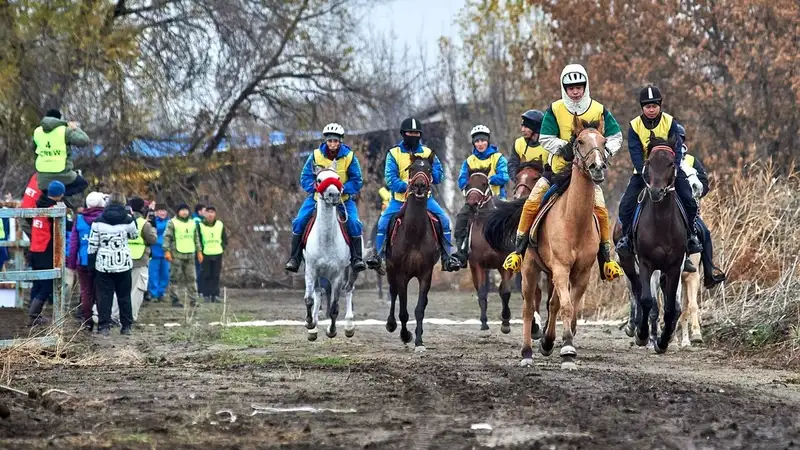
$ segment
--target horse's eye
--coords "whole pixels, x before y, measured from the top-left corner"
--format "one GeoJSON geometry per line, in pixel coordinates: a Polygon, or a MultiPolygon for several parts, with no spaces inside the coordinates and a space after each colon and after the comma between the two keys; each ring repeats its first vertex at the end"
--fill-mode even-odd
{"type": "Polygon", "coordinates": [[[584,145],[584,143],[582,139],[579,139],[578,142],[579,145],[584,145]]]}

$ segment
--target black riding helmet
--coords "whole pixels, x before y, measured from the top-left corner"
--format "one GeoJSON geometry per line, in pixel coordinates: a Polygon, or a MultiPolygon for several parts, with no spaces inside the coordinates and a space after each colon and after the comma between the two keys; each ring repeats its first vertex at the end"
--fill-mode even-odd
{"type": "Polygon", "coordinates": [[[420,133],[421,136],[422,132],[422,125],[420,121],[414,118],[406,118],[401,124],[400,132],[404,137],[406,132],[411,131],[415,131],[420,133]]]}
{"type": "Polygon", "coordinates": [[[656,104],[661,105],[662,101],[662,96],[660,91],[657,86],[649,85],[643,88],[640,92],[639,98],[640,106],[644,106],[648,104],[656,104]]]}
{"type": "Polygon", "coordinates": [[[532,109],[527,111],[521,115],[522,119],[522,125],[523,125],[530,129],[535,133],[539,133],[542,123],[544,115],[541,111],[532,109]]]}

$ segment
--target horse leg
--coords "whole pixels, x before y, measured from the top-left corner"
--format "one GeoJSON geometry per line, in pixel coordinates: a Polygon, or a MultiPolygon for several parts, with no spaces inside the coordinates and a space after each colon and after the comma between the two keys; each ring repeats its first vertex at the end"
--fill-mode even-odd
{"type": "Polygon", "coordinates": [[[345,323],[345,333],[346,337],[350,338],[354,336],[354,323],[353,298],[355,283],[357,275],[352,272],[352,269],[349,269],[350,275],[347,283],[345,287],[346,310],[345,323]]]}
{"type": "Polygon", "coordinates": [[[543,300],[545,293],[547,296],[546,305],[548,305],[553,293],[551,279],[544,271],[540,270],[534,288],[534,304],[533,321],[531,327],[532,339],[537,340],[541,339],[543,336],[542,320],[540,315],[541,301],[543,300]],[[547,291],[542,289],[543,283],[547,287],[547,291]]]}
{"type": "Polygon", "coordinates": [[[409,318],[408,307],[407,309],[408,297],[407,295],[409,279],[404,279],[402,283],[398,287],[398,291],[400,306],[399,317],[401,324],[400,336],[403,343],[407,344],[412,340],[412,336],[407,327],[407,323],[409,318]]]}
{"type": "Polygon", "coordinates": [[[396,279],[393,275],[389,280],[390,309],[386,325],[386,330],[391,333],[395,331],[397,327],[397,323],[395,317],[395,307],[398,294],[398,286],[401,282],[396,279]]]}
{"type": "MultiPolygon", "coordinates": [[[[680,347],[686,347],[691,346],[689,331],[690,309],[689,305],[691,295],[684,294],[681,298],[681,309],[682,311],[678,320],[681,328],[681,338],[680,347]]],[[[682,290],[689,291],[685,286],[692,284],[686,275],[693,275],[684,273],[681,276],[682,290]]]]}
{"type": "Polygon", "coordinates": [[[336,325],[336,321],[338,317],[339,307],[339,300],[343,289],[343,285],[341,277],[337,277],[336,279],[331,281],[331,299],[329,305],[328,312],[330,323],[325,335],[329,338],[334,338],[337,334],[336,325]]]}
{"type": "MultiPolygon", "coordinates": [[[[699,320],[699,312],[698,297],[701,277],[699,271],[694,273],[682,274],[685,278],[685,282],[682,287],[681,297],[683,301],[684,311],[682,318],[688,313],[686,324],[688,330],[688,320],[691,319],[691,343],[702,343],[703,341],[699,320]]],[[[694,254],[692,259],[699,268],[699,258],[694,254]]]]}
{"type": "Polygon", "coordinates": [[[641,288],[641,294],[638,299],[637,318],[636,324],[637,328],[635,339],[636,345],[641,346],[647,345],[649,336],[648,325],[651,309],[655,301],[651,284],[652,270],[645,265],[640,264],[639,273],[639,281],[641,288]]]}
{"type": "Polygon", "coordinates": [[[509,305],[511,293],[511,278],[512,274],[507,270],[500,270],[501,277],[501,281],[499,289],[499,293],[501,298],[502,307],[501,316],[502,321],[501,326],[501,332],[504,334],[510,334],[510,318],[511,314],[509,305]]]}
{"type": "Polygon", "coordinates": [[[673,269],[667,274],[663,291],[664,303],[664,327],[660,336],[655,345],[655,349],[657,353],[665,353],[675,330],[678,318],[681,312],[680,298],[681,294],[681,274],[683,266],[682,263],[677,269],[673,269]]]}
{"type": "Polygon", "coordinates": [[[638,305],[638,296],[635,291],[634,283],[639,280],[633,279],[629,276],[626,276],[626,281],[628,288],[628,292],[630,307],[630,311],[628,321],[625,328],[625,332],[628,337],[633,337],[635,333],[636,316],[638,305]]]}
{"type": "Polygon", "coordinates": [[[589,283],[590,279],[590,273],[593,266],[589,266],[587,269],[579,272],[574,272],[570,274],[570,285],[571,289],[569,302],[564,304],[565,308],[562,314],[563,318],[563,344],[560,353],[563,369],[572,370],[576,370],[575,360],[577,357],[577,352],[573,344],[573,340],[577,330],[578,305],[580,305],[589,283]],[[566,323],[569,318],[569,327],[566,323]]]}
{"type": "Polygon", "coordinates": [[[647,345],[647,349],[654,349],[658,336],[658,329],[659,315],[662,304],[661,298],[663,295],[663,278],[660,271],[655,271],[651,278],[651,293],[652,291],[654,301],[651,309],[649,315],[650,337],[647,345]]]}
{"type": "Polygon", "coordinates": [[[488,279],[488,273],[484,268],[477,264],[470,264],[470,268],[473,284],[476,291],[480,312],[481,330],[484,331],[489,330],[487,314],[488,279]]]}
{"type": "Polygon", "coordinates": [[[523,299],[522,315],[523,325],[523,343],[521,351],[522,357],[521,366],[531,366],[533,363],[532,357],[533,353],[532,346],[532,333],[534,325],[534,306],[536,302],[535,295],[535,289],[540,271],[539,267],[534,262],[532,257],[526,256],[522,264],[522,289],[521,291],[523,299]]]}
{"type": "MultiPolygon", "coordinates": [[[[549,356],[552,352],[556,335],[556,323],[562,305],[566,306],[566,303],[570,301],[569,292],[569,280],[568,269],[560,267],[555,267],[552,273],[553,288],[554,290],[548,302],[548,318],[544,336],[540,343],[540,352],[545,356],[549,356]]],[[[571,315],[572,312],[569,305],[566,310],[571,315]]],[[[564,326],[567,326],[568,321],[564,321],[564,326]]]]}
{"type": "Polygon", "coordinates": [[[315,289],[315,282],[316,276],[313,270],[307,270],[305,274],[306,289],[304,298],[307,310],[306,325],[308,332],[308,340],[313,341],[317,339],[318,334],[317,325],[317,321],[319,306],[318,296],[315,289]]]}
{"type": "Polygon", "coordinates": [[[415,351],[420,352],[424,352],[425,348],[422,340],[424,316],[428,301],[428,293],[431,286],[432,271],[421,279],[419,279],[419,292],[418,301],[415,310],[415,318],[416,322],[415,333],[415,351]]]}

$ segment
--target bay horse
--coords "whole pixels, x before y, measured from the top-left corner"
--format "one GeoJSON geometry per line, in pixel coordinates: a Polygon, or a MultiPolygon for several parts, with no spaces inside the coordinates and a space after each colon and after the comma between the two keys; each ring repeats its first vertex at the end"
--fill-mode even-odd
{"type": "Polygon", "coordinates": [[[341,203],[342,184],[336,171],[332,169],[323,169],[317,173],[315,183],[318,195],[315,216],[309,226],[306,243],[303,251],[305,263],[305,282],[306,286],[304,298],[307,310],[306,325],[309,341],[316,341],[318,332],[317,327],[322,295],[326,295],[328,303],[327,311],[330,321],[326,334],[330,339],[337,335],[336,324],[340,298],[343,292],[346,297],[345,335],[351,338],[354,334],[353,294],[358,274],[352,270],[350,262],[350,247],[346,239],[346,235],[339,217],[338,208],[341,203]]]}
{"type": "MultiPolygon", "coordinates": [[[[531,237],[538,237],[538,247],[529,246],[524,256],[521,269],[523,280],[523,337],[521,366],[532,366],[532,335],[535,319],[541,300],[535,293],[535,287],[542,272],[549,273],[554,287],[553,294],[548,302],[548,315],[544,336],[539,342],[539,352],[548,357],[553,351],[556,331],[556,320],[560,314],[563,324],[563,345],[560,352],[563,369],[575,369],[576,348],[572,344],[577,324],[577,310],[589,283],[600,240],[599,227],[594,212],[595,187],[605,181],[606,167],[604,125],[603,121],[589,123],[579,120],[575,115],[573,125],[573,136],[569,149],[574,156],[565,171],[555,176],[553,184],[561,194],[542,205],[537,221],[541,222],[537,232],[536,221],[530,231],[531,237]]],[[[494,236],[491,241],[500,242],[514,235],[525,200],[521,199],[498,208],[498,217],[487,225],[487,237],[494,236]]]]}
{"type": "Polygon", "coordinates": [[[665,353],[676,327],[681,311],[681,276],[687,251],[687,227],[675,189],[678,168],[675,164],[675,155],[672,143],[656,138],[651,138],[642,175],[646,186],[639,197],[640,203],[633,227],[632,252],[624,251],[619,254],[620,262],[628,279],[632,298],[637,300],[636,308],[631,308],[632,321],[626,331],[630,335],[633,330],[631,324],[635,325],[635,341],[638,346],[645,346],[651,341],[657,353],[665,353]],[[664,296],[664,325],[661,336],[657,337],[658,310],[657,293],[660,287],[664,296]]]}
{"type": "Polygon", "coordinates": [[[395,309],[397,297],[400,301],[399,318],[401,322],[400,337],[403,343],[407,344],[413,339],[407,327],[409,316],[407,307],[408,299],[408,284],[412,278],[417,278],[419,285],[418,301],[415,310],[415,351],[424,353],[425,349],[422,338],[424,314],[427,305],[433,270],[440,256],[439,241],[437,234],[442,233],[438,220],[428,212],[427,205],[428,199],[431,194],[432,175],[435,153],[431,152],[427,159],[411,153],[411,163],[407,169],[409,175],[406,201],[398,215],[391,219],[387,233],[386,254],[386,271],[389,284],[390,309],[386,324],[387,331],[391,333],[396,330],[395,309]]]}
{"type": "Polygon", "coordinates": [[[511,293],[511,284],[512,272],[502,267],[507,253],[498,252],[489,245],[484,237],[484,227],[487,215],[480,213],[496,209],[495,199],[489,181],[489,169],[478,170],[470,169],[469,176],[465,190],[465,202],[475,212],[470,222],[467,243],[469,250],[468,261],[474,287],[477,293],[480,310],[481,331],[489,330],[487,313],[488,299],[488,293],[491,282],[489,271],[493,269],[498,270],[501,276],[501,282],[498,290],[502,303],[501,320],[501,333],[506,334],[510,333],[510,318],[511,314],[509,304],[511,293]]]}

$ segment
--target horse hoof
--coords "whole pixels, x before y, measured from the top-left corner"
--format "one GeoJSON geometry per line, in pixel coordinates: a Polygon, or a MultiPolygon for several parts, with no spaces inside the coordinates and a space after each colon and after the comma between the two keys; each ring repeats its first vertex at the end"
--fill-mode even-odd
{"type": "Polygon", "coordinates": [[[653,346],[654,349],[657,354],[663,354],[667,352],[667,349],[668,345],[663,347],[663,348],[656,342],[653,346]]]}
{"type": "Polygon", "coordinates": [[[548,344],[546,344],[544,339],[539,340],[539,350],[541,355],[546,356],[546,357],[551,355],[553,350],[554,345],[552,342],[548,344]]]}
{"type": "Polygon", "coordinates": [[[316,324],[312,323],[314,322],[309,322],[307,321],[305,325],[305,326],[308,330],[312,330],[316,328],[316,324]]]}
{"type": "Polygon", "coordinates": [[[571,361],[562,361],[561,365],[561,369],[563,370],[572,371],[577,370],[577,366],[575,362],[570,360],[571,361]]]}
{"type": "Polygon", "coordinates": [[[424,345],[420,345],[415,347],[415,352],[418,353],[423,353],[427,350],[426,349],[424,345]]]}
{"type": "Polygon", "coordinates": [[[648,344],[649,340],[649,338],[641,339],[638,335],[636,336],[635,337],[635,344],[640,347],[645,346],[648,344]]]}
{"type": "Polygon", "coordinates": [[[490,329],[487,323],[485,322],[484,321],[481,325],[481,331],[488,331],[490,329]]]}
{"type": "Polygon", "coordinates": [[[318,333],[316,329],[314,330],[309,330],[307,337],[309,341],[316,341],[318,336],[318,333]]]}
{"type": "Polygon", "coordinates": [[[501,332],[504,334],[509,334],[511,330],[511,328],[509,324],[502,324],[501,327],[501,332]]]}
{"type": "Polygon", "coordinates": [[[337,334],[337,331],[333,330],[335,331],[326,331],[326,336],[329,338],[335,338],[337,334]]]}
{"type": "Polygon", "coordinates": [[[697,344],[701,344],[704,342],[702,336],[693,336],[690,341],[692,343],[697,344]]]}
{"type": "Polygon", "coordinates": [[[355,330],[353,329],[347,330],[346,328],[345,332],[345,336],[348,338],[352,338],[354,336],[355,332],[355,330]]]}
{"type": "Polygon", "coordinates": [[[680,347],[684,348],[692,346],[689,340],[682,340],[680,344],[680,347]]]}
{"type": "Polygon", "coordinates": [[[628,337],[634,337],[635,335],[635,328],[633,325],[629,324],[625,329],[625,332],[628,337]]]}
{"type": "Polygon", "coordinates": [[[520,367],[530,367],[533,365],[533,361],[532,358],[523,358],[520,363],[520,367]]]}
{"type": "Polygon", "coordinates": [[[400,334],[401,339],[403,343],[407,344],[412,341],[412,336],[410,332],[407,330],[402,330],[400,334]]]}
{"type": "Polygon", "coordinates": [[[575,348],[571,345],[567,345],[562,347],[560,351],[560,355],[562,358],[567,357],[573,358],[577,356],[577,352],[575,348]]]}
{"type": "Polygon", "coordinates": [[[397,323],[395,322],[387,322],[386,326],[386,330],[390,333],[393,333],[397,328],[397,323]]]}
{"type": "Polygon", "coordinates": [[[532,326],[532,334],[531,339],[534,340],[540,340],[543,336],[543,331],[541,327],[536,323],[532,326]]]}

